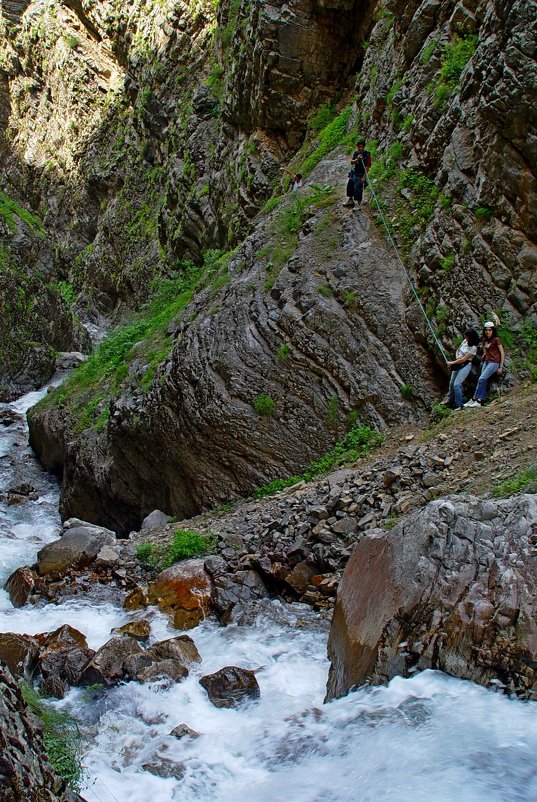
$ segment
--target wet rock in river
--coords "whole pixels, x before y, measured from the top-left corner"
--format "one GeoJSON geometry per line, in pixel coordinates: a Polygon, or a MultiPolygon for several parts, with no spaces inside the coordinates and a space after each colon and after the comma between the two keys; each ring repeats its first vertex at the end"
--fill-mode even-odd
{"type": "Polygon", "coordinates": [[[203,677],[198,681],[206,691],[212,704],[220,708],[233,708],[248,700],[258,699],[260,695],[260,690],[257,680],[253,671],[233,666],[227,666],[212,674],[203,677]]]}
{"type": "Polygon", "coordinates": [[[34,591],[36,583],[38,578],[35,572],[29,567],[18,568],[6,581],[5,588],[14,607],[18,608],[24,606],[34,591]]]}
{"type": "Polygon", "coordinates": [[[149,604],[155,604],[172,618],[173,624],[176,629],[188,629],[196,626],[209,614],[211,599],[211,580],[204,568],[204,561],[199,559],[184,561],[172,566],[161,573],[154,582],[149,585],[147,595],[149,604]]]}
{"type": "Polygon", "coordinates": [[[136,620],[130,621],[122,626],[112,629],[112,633],[120,635],[125,634],[132,636],[137,640],[143,642],[147,641],[150,635],[151,628],[149,622],[145,619],[138,619],[136,620]]]}
{"type": "Polygon", "coordinates": [[[116,540],[114,533],[106,529],[90,525],[84,525],[68,529],[61,538],[47,545],[38,552],[37,569],[38,573],[42,576],[53,573],[61,574],[73,567],[86,567],[92,563],[105,545],[112,546],[116,540]]]}
{"type": "Polygon", "coordinates": [[[200,733],[194,730],[184,723],[182,723],[174,728],[170,733],[170,736],[180,739],[187,737],[193,739],[200,737],[200,733]]]}
{"type": "Polygon", "coordinates": [[[85,668],[80,679],[81,684],[91,684],[100,683],[106,685],[111,685],[121,680],[125,675],[124,665],[127,658],[142,651],[142,648],[135,639],[127,635],[114,637],[100,648],[85,668]]]}
{"type": "Polygon", "coordinates": [[[27,635],[12,633],[0,633],[0,659],[9,669],[14,677],[23,677],[31,675],[36,666],[39,649],[38,643],[36,639],[27,635]]]}

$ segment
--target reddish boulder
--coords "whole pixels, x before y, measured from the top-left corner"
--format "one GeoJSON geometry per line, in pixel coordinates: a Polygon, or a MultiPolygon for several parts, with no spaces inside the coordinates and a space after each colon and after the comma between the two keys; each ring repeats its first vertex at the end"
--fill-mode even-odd
{"type": "Polygon", "coordinates": [[[210,608],[212,586],[210,578],[204,567],[204,561],[199,559],[184,561],[172,566],[161,573],[148,587],[148,603],[157,605],[161,610],[170,616],[176,629],[189,629],[196,626],[208,615],[210,608]]]}
{"type": "Polygon", "coordinates": [[[37,640],[27,635],[12,633],[0,633],[0,661],[4,663],[15,677],[22,677],[31,675],[36,667],[39,649],[37,640]]]}
{"type": "Polygon", "coordinates": [[[36,573],[28,567],[18,568],[13,574],[12,573],[6,582],[5,589],[9,595],[12,605],[17,608],[22,607],[27,601],[29,597],[34,591],[36,583],[37,577],[36,573]]]}

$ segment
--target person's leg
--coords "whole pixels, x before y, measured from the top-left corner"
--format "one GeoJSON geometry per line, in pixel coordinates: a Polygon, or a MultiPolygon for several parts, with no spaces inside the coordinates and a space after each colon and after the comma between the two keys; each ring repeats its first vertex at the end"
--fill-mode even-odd
{"type": "Polygon", "coordinates": [[[451,373],[449,385],[448,398],[448,406],[454,406],[455,402],[455,397],[454,390],[455,380],[459,369],[453,369],[451,373]]]}
{"type": "Polygon", "coordinates": [[[462,408],[463,404],[463,399],[462,386],[471,369],[471,361],[459,368],[454,374],[453,385],[453,391],[455,406],[457,408],[462,408]]]}
{"type": "Polygon", "coordinates": [[[363,195],[363,189],[362,176],[358,176],[355,180],[354,195],[354,200],[359,204],[361,204],[363,195]]]}
{"type": "Polygon", "coordinates": [[[485,362],[483,365],[474,396],[475,400],[482,402],[487,398],[488,382],[491,376],[495,374],[499,367],[499,363],[491,362],[485,362]]]}
{"type": "Polygon", "coordinates": [[[353,199],[355,184],[354,178],[349,177],[346,188],[346,194],[347,198],[343,206],[354,206],[354,201],[353,199]]]}

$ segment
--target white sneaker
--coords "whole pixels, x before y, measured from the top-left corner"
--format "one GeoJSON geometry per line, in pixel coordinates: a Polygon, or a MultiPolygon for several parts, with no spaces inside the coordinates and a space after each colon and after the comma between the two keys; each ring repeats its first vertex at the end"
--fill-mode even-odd
{"type": "Polygon", "coordinates": [[[467,402],[464,404],[464,408],[479,407],[481,406],[480,402],[476,400],[472,399],[471,400],[467,402]]]}
{"type": "Polygon", "coordinates": [[[342,203],[343,207],[354,207],[354,200],[350,198],[348,198],[343,204],[342,203]]]}
{"type": "Polygon", "coordinates": [[[354,208],[355,211],[361,211],[362,209],[362,204],[358,202],[354,208]]]}

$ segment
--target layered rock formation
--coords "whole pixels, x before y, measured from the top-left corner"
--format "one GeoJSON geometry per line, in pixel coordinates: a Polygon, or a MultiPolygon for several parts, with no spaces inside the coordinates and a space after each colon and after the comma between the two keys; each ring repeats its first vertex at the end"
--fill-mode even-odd
{"type": "Polygon", "coordinates": [[[450,497],[436,501],[388,532],[373,529],[359,543],[348,561],[338,595],[328,646],[331,662],[327,698],[340,697],[357,684],[386,682],[396,675],[406,676],[428,667],[483,684],[498,685],[527,698],[537,698],[535,611],[534,607],[537,578],[536,541],[537,497],[528,495],[498,502],[450,497]]]}

